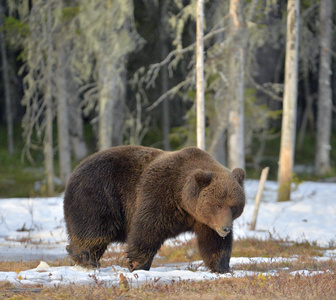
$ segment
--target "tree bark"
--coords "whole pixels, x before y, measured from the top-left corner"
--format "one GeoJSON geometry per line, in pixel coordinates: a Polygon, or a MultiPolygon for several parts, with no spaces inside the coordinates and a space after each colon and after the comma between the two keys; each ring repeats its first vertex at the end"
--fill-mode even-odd
{"type": "Polygon", "coordinates": [[[292,178],[292,170],[294,162],[295,136],[296,129],[297,85],[298,62],[299,26],[299,0],[288,0],[287,9],[287,33],[286,48],[285,71],[285,84],[284,89],[283,112],[282,119],[281,142],[278,179],[278,201],[286,201],[290,199],[291,184],[292,178]]]}
{"type": "Polygon", "coordinates": [[[228,165],[230,169],[237,168],[235,167],[245,168],[244,134],[244,68],[245,60],[244,27],[243,12],[241,0],[230,0],[230,34],[232,38],[229,61],[229,102],[230,100],[228,119],[228,165]]]}
{"type": "MultiPolygon", "coordinates": [[[[305,105],[306,103],[305,108],[302,119],[301,124],[299,131],[298,141],[297,144],[298,150],[302,150],[302,147],[304,142],[304,138],[306,133],[307,125],[310,124],[310,125],[314,123],[313,106],[313,98],[311,94],[309,83],[308,72],[308,67],[306,63],[303,67],[303,79],[304,89],[305,105]]],[[[311,125],[311,129],[315,128],[311,125]]]]}
{"type": "MultiPolygon", "coordinates": [[[[163,60],[167,57],[168,53],[168,49],[167,40],[168,35],[166,29],[169,25],[167,21],[167,10],[168,0],[164,0],[162,5],[161,12],[161,28],[160,32],[161,46],[160,48],[161,52],[161,60],[163,60]]],[[[169,151],[170,149],[170,142],[169,138],[170,126],[169,100],[169,99],[165,98],[162,102],[162,124],[163,146],[164,150],[169,151]]],[[[169,86],[168,77],[168,69],[166,65],[163,65],[161,72],[161,94],[165,94],[168,90],[169,86]]]]}
{"type": "MultiPolygon", "coordinates": [[[[14,151],[14,147],[13,126],[13,114],[10,96],[9,72],[7,56],[5,36],[3,30],[1,30],[0,33],[1,52],[2,64],[2,72],[4,83],[5,100],[6,110],[6,118],[7,132],[8,152],[11,157],[14,151]]],[[[3,21],[4,9],[2,4],[0,4],[0,26],[3,26],[3,21]]]]}
{"type": "MultiPolygon", "coordinates": [[[[226,146],[226,133],[225,131],[226,125],[222,119],[220,123],[217,127],[208,151],[217,161],[223,165],[226,165],[226,150],[225,152],[226,146]]],[[[222,115],[221,118],[225,118],[222,115]]],[[[224,109],[223,112],[224,114],[224,109]]]]}
{"type": "Polygon", "coordinates": [[[315,173],[318,175],[325,175],[331,170],[330,161],[330,157],[331,145],[330,140],[331,136],[332,114],[332,94],[330,81],[331,71],[331,58],[330,54],[331,44],[332,12],[332,0],[321,0],[320,7],[320,56],[319,79],[318,105],[317,128],[316,150],[315,163],[315,173]]]}
{"type": "Polygon", "coordinates": [[[58,51],[58,66],[56,82],[57,86],[57,129],[58,142],[59,164],[59,173],[62,184],[65,185],[71,173],[71,154],[70,149],[69,126],[69,121],[68,106],[66,84],[66,72],[67,62],[64,43],[60,41],[60,45],[58,51]]]}
{"type": "Polygon", "coordinates": [[[46,124],[44,142],[44,154],[45,170],[47,182],[47,195],[52,196],[54,192],[54,180],[53,151],[53,122],[52,99],[52,91],[51,93],[52,85],[52,76],[53,76],[51,60],[52,54],[51,26],[51,10],[50,5],[48,8],[46,37],[44,37],[47,41],[48,45],[47,56],[47,76],[45,92],[44,98],[46,108],[45,115],[45,122],[46,124]]]}
{"type": "Polygon", "coordinates": [[[196,35],[196,98],[197,120],[197,146],[201,149],[205,150],[205,121],[204,98],[204,53],[203,34],[204,0],[197,0],[197,12],[196,35]]]}
{"type": "Polygon", "coordinates": [[[100,62],[99,73],[99,127],[99,141],[98,139],[99,150],[103,150],[113,146],[120,145],[122,141],[122,130],[124,118],[125,89],[123,80],[125,71],[123,62],[119,63],[109,64],[103,58],[100,62]]]}
{"type": "Polygon", "coordinates": [[[88,155],[88,151],[87,146],[85,142],[84,135],[83,123],[82,112],[80,105],[80,100],[77,94],[78,86],[74,79],[73,80],[74,76],[69,68],[66,69],[66,77],[68,101],[68,111],[70,123],[69,130],[71,150],[73,154],[75,161],[80,161],[88,155]]]}

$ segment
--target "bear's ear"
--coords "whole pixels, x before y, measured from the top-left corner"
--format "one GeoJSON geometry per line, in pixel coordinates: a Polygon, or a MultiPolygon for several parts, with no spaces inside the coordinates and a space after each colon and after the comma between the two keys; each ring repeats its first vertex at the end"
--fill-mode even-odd
{"type": "Polygon", "coordinates": [[[197,184],[197,188],[200,190],[209,185],[211,182],[214,175],[212,172],[205,171],[200,169],[197,169],[194,174],[194,177],[197,184]]]}
{"type": "Polygon", "coordinates": [[[234,168],[236,169],[232,170],[232,173],[235,178],[241,186],[243,186],[245,178],[245,171],[243,169],[239,168],[234,168]]]}

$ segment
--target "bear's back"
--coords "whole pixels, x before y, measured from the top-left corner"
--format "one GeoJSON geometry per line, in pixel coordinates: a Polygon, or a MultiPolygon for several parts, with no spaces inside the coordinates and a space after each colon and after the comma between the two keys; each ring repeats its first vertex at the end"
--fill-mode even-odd
{"type": "MultiPolygon", "coordinates": [[[[139,173],[152,161],[163,152],[161,150],[139,146],[118,146],[100,151],[90,156],[81,162],[74,171],[71,177],[75,177],[80,176],[81,180],[87,176],[92,179],[96,176],[100,178],[113,175],[118,177],[118,174],[122,176],[127,176],[129,179],[132,175],[132,173],[139,173]]],[[[70,178],[69,182],[74,179],[70,178]]]]}
{"type": "MultiPolygon", "coordinates": [[[[112,192],[120,197],[128,195],[134,191],[140,177],[147,165],[163,152],[161,150],[139,146],[117,146],[96,153],[83,160],[72,173],[69,179],[66,187],[64,199],[65,203],[74,201],[74,199],[80,200],[84,195],[88,195],[94,193],[99,193],[108,194],[112,192]]],[[[98,197],[95,195],[91,195],[94,200],[98,197]]]]}

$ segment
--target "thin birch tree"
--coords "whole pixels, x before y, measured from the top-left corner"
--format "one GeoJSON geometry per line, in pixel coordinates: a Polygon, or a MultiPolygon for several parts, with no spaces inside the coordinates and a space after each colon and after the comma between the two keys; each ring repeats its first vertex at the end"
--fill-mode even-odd
{"type": "Polygon", "coordinates": [[[318,95],[318,105],[317,126],[316,145],[315,168],[315,173],[318,175],[325,175],[331,170],[330,162],[331,140],[332,116],[332,94],[330,78],[332,73],[331,70],[331,44],[332,34],[331,36],[332,28],[332,0],[321,0],[320,5],[320,62],[319,66],[318,95]]]}
{"type": "Polygon", "coordinates": [[[203,30],[204,6],[204,0],[197,0],[197,8],[196,31],[196,97],[197,119],[197,146],[201,149],[205,150],[205,122],[204,99],[204,53],[203,30]]]}
{"type": "Polygon", "coordinates": [[[244,25],[243,7],[242,0],[230,0],[230,7],[229,11],[230,19],[230,28],[231,44],[229,58],[229,85],[228,89],[229,99],[228,130],[228,165],[230,169],[237,168],[235,167],[245,168],[244,132],[244,68],[245,60],[244,25]]]}
{"type": "Polygon", "coordinates": [[[294,162],[295,137],[296,129],[297,94],[298,58],[299,32],[299,0],[288,0],[287,7],[287,28],[286,47],[285,70],[285,79],[283,105],[281,140],[279,165],[278,180],[278,201],[286,201],[290,199],[292,176],[292,170],[294,162]]]}

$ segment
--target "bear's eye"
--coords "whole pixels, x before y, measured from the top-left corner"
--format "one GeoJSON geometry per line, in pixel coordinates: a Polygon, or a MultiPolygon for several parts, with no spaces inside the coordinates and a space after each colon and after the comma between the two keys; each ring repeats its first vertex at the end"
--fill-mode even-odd
{"type": "Polygon", "coordinates": [[[221,208],[221,206],[220,205],[216,205],[216,209],[220,210],[221,208]]]}

